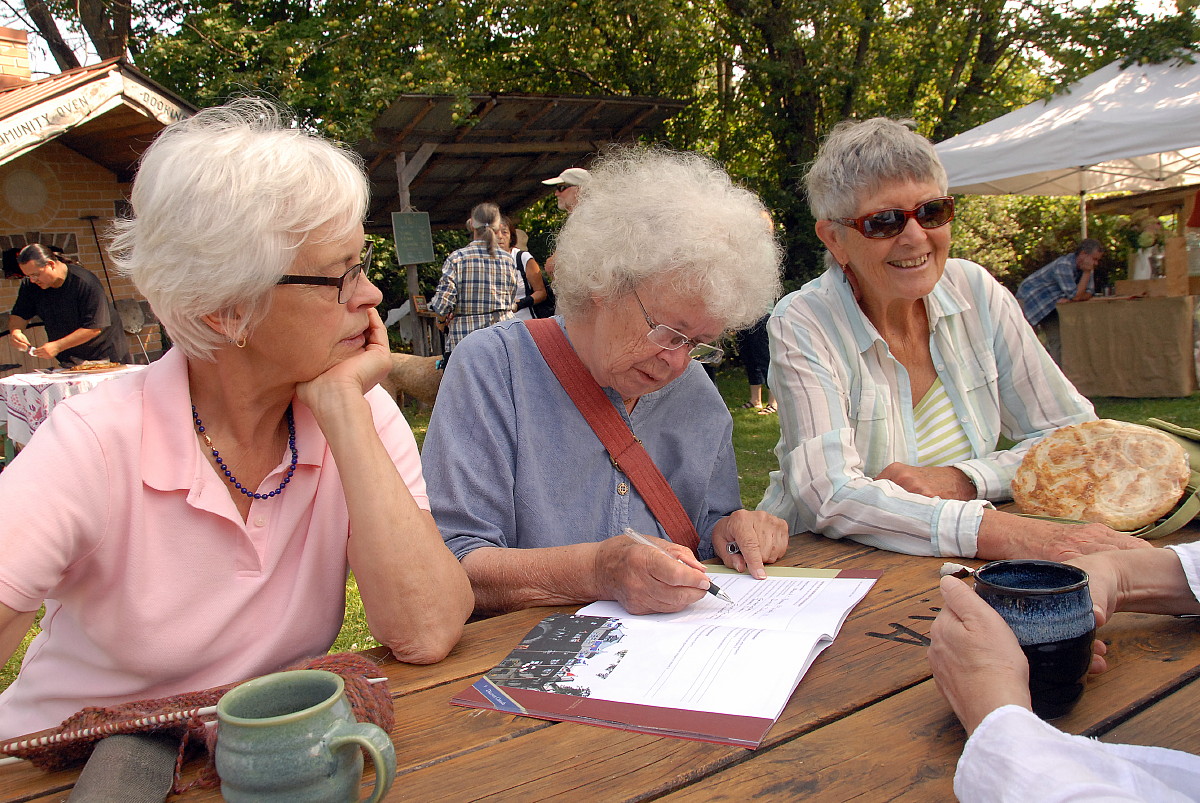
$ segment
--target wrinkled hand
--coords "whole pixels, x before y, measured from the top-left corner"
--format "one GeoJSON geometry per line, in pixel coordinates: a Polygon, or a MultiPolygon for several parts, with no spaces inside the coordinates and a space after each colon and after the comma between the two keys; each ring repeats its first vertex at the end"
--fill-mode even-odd
{"type": "Polygon", "coordinates": [[[336,401],[337,395],[349,392],[361,396],[381,381],[392,367],[386,329],[378,311],[372,308],[368,312],[368,324],[366,344],[360,352],[332,366],[316,377],[297,386],[297,395],[303,403],[315,412],[319,409],[322,402],[336,401]]]}
{"type": "Polygon", "coordinates": [[[1089,576],[1088,588],[1092,601],[1097,627],[1106,623],[1117,610],[1120,597],[1120,574],[1118,564],[1112,559],[1116,552],[1108,551],[1074,557],[1067,562],[1085,571],[1089,576]]]}
{"type": "Polygon", "coordinates": [[[990,560],[1031,558],[1063,562],[1088,554],[1107,551],[1154,548],[1147,541],[1112,529],[1100,524],[1072,524],[1019,516],[1001,511],[985,510],[979,532],[977,557],[990,560]]]}
{"type": "Polygon", "coordinates": [[[940,582],[944,605],[932,625],[927,656],[938,688],[949,703],[969,735],[992,710],[1008,704],[1032,707],[1028,687],[1028,662],[1012,631],[1002,617],[960,580],[952,577],[943,577],[940,582]]]}
{"type": "Polygon", "coordinates": [[[966,501],[976,499],[978,494],[975,487],[961,470],[950,466],[934,467],[920,467],[897,462],[888,465],[877,475],[876,479],[892,481],[908,492],[925,496],[966,501]]]}
{"type": "Polygon", "coordinates": [[[788,545],[789,531],[785,521],[768,513],[743,509],[736,511],[719,521],[713,529],[712,538],[714,550],[725,565],[739,572],[748,572],[757,579],[764,579],[766,575],[764,564],[774,563],[785,554],[788,545]],[[740,552],[731,554],[728,548],[729,544],[736,544],[740,552]]]}
{"type": "Polygon", "coordinates": [[[641,614],[678,611],[704,597],[709,583],[702,566],[686,547],[664,541],[663,551],[638,543],[624,535],[607,539],[599,544],[595,560],[595,568],[603,599],[614,599],[632,614],[641,614]]]}
{"type": "Polygon", "coordinates": [[[1081,525],[1052,522],[1038,522],[1047,526],[1047,533],[1041,544],[1040,555],[1023,555],[1019,557],[1036,557],[1061,562],[1093,553],[1116,550],[1154,548],[1146,540],[1116,531],[1104,525],[1094,523],[1081,525]]]}

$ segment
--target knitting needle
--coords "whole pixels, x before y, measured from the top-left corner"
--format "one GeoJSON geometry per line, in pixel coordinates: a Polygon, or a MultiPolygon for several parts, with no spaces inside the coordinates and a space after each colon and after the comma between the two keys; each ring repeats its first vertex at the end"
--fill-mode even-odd
{"type": "MultiPolygon", "coordinates": [[[[0,746],[0,753],[6,753],[16,750],[37,748],[99,736],[103,737],[124,730],[134,730],[141,727],[165,724],[181,720],[213,715],[217,713],[217,706],[204,707],[143,717],[114,723],[110,723],[81,730],[53,734],[28,740],[19,740],[0,746]]],[[[0,757],[0,766],[14,763],[25,760],[16,756],[0,757]]],[[[366,678],[367,684],[376,684],[388,681],[386,677],[379,678],[366,678]]],[[[206,727],[216,722],[205,723],[206,727]]]]}

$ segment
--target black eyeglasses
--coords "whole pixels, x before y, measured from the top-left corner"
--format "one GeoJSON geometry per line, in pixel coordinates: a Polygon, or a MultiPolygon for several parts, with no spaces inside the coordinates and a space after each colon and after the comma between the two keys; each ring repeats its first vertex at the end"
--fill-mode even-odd
{"type": "Polygon", "coordinates": [[[554,190],[556,194],[557,193],[562,192],[571,187],[576,186],[564,182],[556,185],[554,190]]]}
{"type": "Polygon", "coordinates": [[[335,278],[331,277],[295,275],[282,275],[276,284],[283,285],[300,285],[333,286],[338,287],[338,301],[343,304],[347,303],[352,296],[363,273],[369,271],[373,254],[373,243],[369,243],[362,261],[352,266],[341,275],[335,278]]]}
{"type": "Polygon", "coordinates": [[[946,225],[954,219],[954,200],[950,197],[939,197],[926,202],[912,210],[888,209],[875,212],[856,218],[840,218],[833,221],[855,229],[865,237],[873,239],[886,239],[898,236],[904,229],[909,219],[914,218],[923,229],[934,229],[946,225]]]}
{"type": "Polygon", "coordinates": [[[725,352],[719,347],[692,339],[672,328],[663,324],[656,323],[648,314],[635,289],[633,294],[640,308],[646,323],[651,328],[646,337],[649,341],[659,348],[674,351],[686,345],[690,348],[688,352],[689,357],[705,364],[715,364],[720,362],[725,352]]]}

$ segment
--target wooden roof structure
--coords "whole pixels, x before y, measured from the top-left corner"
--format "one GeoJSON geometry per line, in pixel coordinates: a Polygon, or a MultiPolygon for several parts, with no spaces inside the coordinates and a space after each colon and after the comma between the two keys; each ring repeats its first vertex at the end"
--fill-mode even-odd
{"type": "Polygon", "coordinates": [[[1166,188],[1138,193],[1088,200],[1088,212],[1094,214],[1131,214],[1140,209],[1145,209],[1156,217],[1169,214],[1176,214],[1190,205],[1200,190],[1200,185],[1192,184],[1187,186],[1166,188]]]}
{"type": "Polygon", "coordinates": [[[54,139],[112,171],[120,183],[132,180],[140,156],[154,138],[166,125],[195,113],[196,108],[146,77],[121,57],[70,70],[36,81],[0,90],[0,164],[4,164],[54,139]]]}
{"type": "Polygon", "coordinates": [[[356,146],[366,163],[373,191],[366,230],[373,233],[391,233],[391,212],[418,211],[429,213],[433,228],[461,227],[476,204],[485,201],[496,201],[506,213],[524,209],[552,190],[540,182],[571,166],[585,166],[608,143],[631,142],[651,132],[686,106],[686,102],[663,98],[609,96],[597,97],[490,94],[461,97],[408,94],[399,96],[372,124],[373,138],[356,146]]]}

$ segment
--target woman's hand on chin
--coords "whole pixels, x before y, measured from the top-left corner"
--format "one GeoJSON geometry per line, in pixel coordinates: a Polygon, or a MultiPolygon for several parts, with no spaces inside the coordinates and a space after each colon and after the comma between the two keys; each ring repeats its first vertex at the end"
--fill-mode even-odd
{"type": "Polygon", "coordinates": [[[362,396],[384,378],[392,367],[386,328],[377,310],[371,307],[368,311],[368,327],[366,331],[366,344],[360,351],[333,365],[311,380],[297,385],[297,395],[304,404],[315,411],[324,402],[334,403],[348,394],[362,396]]]}

